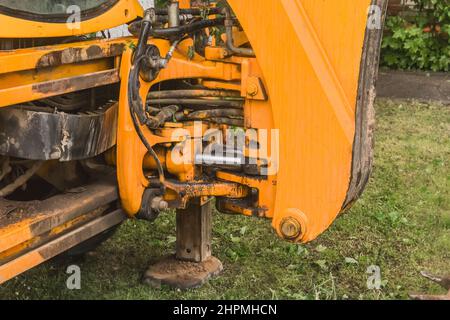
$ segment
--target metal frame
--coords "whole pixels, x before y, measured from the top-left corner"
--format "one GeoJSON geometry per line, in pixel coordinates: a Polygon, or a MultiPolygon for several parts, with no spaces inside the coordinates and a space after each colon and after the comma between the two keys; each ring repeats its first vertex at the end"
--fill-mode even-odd
{"type": "Polygon", "coordinates": [[[26,271],[64,252],[89,239],[123,222],[127,218],[120,209],[89,222],[43,245],[17,257],[17,258],[2,265],[0,265],[0,284],[1,284],[26,271]]]}

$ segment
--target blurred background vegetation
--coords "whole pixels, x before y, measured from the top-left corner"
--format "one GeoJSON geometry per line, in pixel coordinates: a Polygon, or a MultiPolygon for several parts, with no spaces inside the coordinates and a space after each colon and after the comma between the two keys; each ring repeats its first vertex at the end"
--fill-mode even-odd
{"type": "Polygon", "coordinates": [[[407,3],[409,4],[404,6],[405,10],[387,17],[385,34],[382,46],[382,53],[381,62],[382,66],[394,69],[412,70],[410,69],[438,71],[448,72],[450,67],[450,48],[449,44],[450,24],[450,0],[414,0],[407,3]]]}

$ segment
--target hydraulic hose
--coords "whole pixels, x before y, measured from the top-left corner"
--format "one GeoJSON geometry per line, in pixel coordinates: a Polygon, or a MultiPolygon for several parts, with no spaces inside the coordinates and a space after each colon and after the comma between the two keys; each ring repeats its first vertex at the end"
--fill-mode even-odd
{"type": "Polygon", "coordinates": [[[198,89],[196,90],[173,90],[153,91],[148,94],[148,99],[159,99],[182,98],[206,98],[204,97],[213,98],[223,98],[238,99],[242,99],[240,92],[236,91],[212,90],[206,90],[198,89]]]}
{"type": "Polygon", "coordinates": [[[169,99],[160,99],[148,100],[147,103],[152,106],[165,105],[182,105],[192,107],[226,107],[231,108],[242,109],[244,105],[243,101],[230,100],[214,99],[198,99],[173,98],[169,99]]]}
{"type": "MultiPolygon", "coordinates": [[[[142,123],[137,117],[137,112],[136,108],[142,109],[142,102],[138,92],[137,97],[134,96],[136,87],[139,88],[139,65],[145,56],[141,56],[134,60],[133,66],[130,72],[128,88],[128,97],[130,112],[134,127],[140,139],[152,157],[156,161],[159,177],[160,184],[163,189],[165,180],[164,170],[160,160],[157,154],[151,145],[146,138],[141,128],[142,123]],[[134,100],[136,97],[137,101],[134,100]]],[[[143,109],[141,113],[144,113],[143,109]]]]}
{"type": "Polygon", "coordinates": [[[157,38],[166,38],[181,37],[187,34],[193,33],[201,30],[207,28],[224,24],[225,18],[219,18],[215,19],[203,20],[195,22],[188,24],[170,28],[166,28],[152,29],[151,31],[151,35],[157,38]]]}
{"type": "MultiPolygon", "coordinates": [[[[211,8],[204,10],[196,8],[191,8],[189,9],[180,9],[180,14],[188,14],[197,16],[208,15],[214,15],[222,13],[220,8],[211,8]]],[[[162,8],[160,9],[156,9],[156,14],[159,15],[168,15],[168,9],[166,8],[162,8]]]]}
{"type": "Polygon", "coordinates": [[[164,189],[165,177],[163,167],[157,154],[142,132],[141,125],[145,124],[146,120],[145,112],[143,108],[143,104],[139,93],[140,83],[139,81],[140,65],[145,57],[146,48],[151,27],[151,11],[147,10],[144,17],[140,34],[132,65],[130,72],[128,84],[128,99],[131,117],[133,122],[134,127],[140,139],[156,163],[158,171],[161,188],[164,189]],[[137,116],[137,115],[139,115],[139,120],[137,116]]]}
{"type": "Polygon", "coordinates": [[[231,9],[227,7],[222,8],[222,12],[225,16],[225,20],[226,38],[227,38],[226,42],[226,46],[229,51],[233,53],[238,55],[251,57],[255,57],[255,53],[253,49],[249,48],[242,48],[236,47],[234,43],[233,30],[234,23],[233,22],[233,18],[231,13],[231,9]]]}

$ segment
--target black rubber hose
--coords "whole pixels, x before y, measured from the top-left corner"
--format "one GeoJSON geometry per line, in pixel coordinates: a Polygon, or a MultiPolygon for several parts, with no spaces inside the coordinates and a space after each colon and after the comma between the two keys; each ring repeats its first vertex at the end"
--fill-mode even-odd
{"type": "Polygon", "coordinates": [[[131,95],[130,88],[136,79],[135,73],[139,74],[139,68],[131,71],[129,79],[129,104],[130,112],[134,127],[140,139],[156,163],[159,176],[159,180],[161,184],[161,188],[164,188],[164,184],[165,180],[164,170],[161,162],[158,156],[151,145],[150,145],[141,129],[139,121],[136,115],[135,105],[131,95]]]}
{"type": "Polygon", "coordinates": [[[139,93],[140,86],[139,79],[140,65],[141,61],[146,57],[143,55],[137,58],[135,54],[130,74],[128,85],[128,95],[130,107],[132,111],[138,115],[138,118],[141,125],[144,125],[146,121],[145,113],[142,107],[142,100],[139,93]]]}
{"type": "Polygon", "coordinates": [[[150,118],[147,124],[150,129],[157,129],[161,126],[167,121],[173,119],[173,118],[177,112],[178,112],[179,108],[178,106],[168,106],[161,109],[160,110],[155,116],[151,117],[150,118]]]}
{"type": "Polygon", "coordinates": [[[187,119],[206,120],[210,118],[220,118],[224,117],[226,118],[230,117],[233,118],[237,118],[237,117],[241,118],[245,115],[243,110],[235,109],[210,109],[208,110],[196,111],[188,114],[186,117],[187,119]]]}
{"type": "Polygon", "coordinates": [[[142,28],[141,28],[139,37],[137,47],[135,51],[134,59],[136,59],[144,55],[146,48],[148,38],[150,33],[151,25],[151,19],[148,11],[146,11],[144,18],[142,21],[142,28]]]}
{"type": "Polygon", "coordinates": [[[222,124],[232,126],[239,127],[243,127],[245,126],[244,121],[244,119],[233,118],[219,117],[212,117],[205,119],[205,118],[186,115],[182,112],[178,112],[175,116],[175,118],[177,122],[195,121],[203,121],[210,122],[218,124],[222,124]]]}
{"type": "Polygon", "coordinates": [[[204,20],[188,24],[177,27],[169,28],[152,29],[150,33],[153,36],[157,38],[167,38],[180,37],[186,34],[190,34],[203,29],[215,26],[224,24],[225,18],[218,18],[214,19],[204,20]]]}
{"type": "MultiPolygon", "coordinates": [[[[220,8],[212,8],[205,10],[193,8],[190,9],[180,9],[180,14],[188,14],[198,16],[205,15],[203,14],[210,15],[214,15],[222,13],[220,8]]],[[[168,9],[166,8],[162,8],[160,9],[156,9],[156,14],[159,15],[168,15],[168,9]]]]}
{"type": "Polygon", "coordinates": [[[145,57],[145,50],[149,35],[149,31],[151,28],[151,24],[147,19],[143,21],[143,27],[140,34],[138,45],[133,58],[133,62],[129,77],[128,86],[128,100],[130,112],[134,127],[140,139],[156,163],[159,175],[159,180],[161,184],[161,189],[165,189],[165,179],[164,170],[160,160],[153,148],[147,140],[139,125],[145,123],[145,113],[142,106],[142,99],[140,98],[139,91],[140,85],[139,80],[140,64],[145,57]],[[140,119],[136,118],[136,114],[140,114],[140,119]]]}
{"type": "Polygon", "coordinates": [[[207,97],[239,99],[244,99],[241,96],[240,92],[236,91],[214,90],[165,90],[161,91],[153,91],[148,94],[148,99],[159,99],[182,98],[202,98],[207,97]]]}
{"type": "Polygon", "coordinates": [[[142,142],[149,152],[152,157],[155,161],[156,162],[159,176],[159,180],[161,185],[161,188],[164,188],[165,179],[164,170],[161,162],[158,156],[151,145],[149,144],[138,123],[138,119],[137,119],[135,114],[132,111],[131,115],[135,129],[138,135],[142,142]]]}
{"type": "Polygon", "coordinates": [[[243,119],[239,119],[221,118],[210,118],[208,121],[213,123],[231,126],[238,127],[244,127],[244,121],[243,119]]]}
{"type": "Polygon", "coordinates": [[[226,16],[224,23],[225,23],[226,35],[227,40],[226,42],[226,46],[228,50],[235,54],[245,56],[251,57],[255,57],[255,53],[253,49],[249,48],[239,48],[234,45],[233,30],[234,23],[233,22],[233,18],[231,13],[231,9],[227,7],[226,7],[222,9],[222,13],[226,16]]]}
{"type": "Polygon", "coordinates": [[[182,105],[192,107],[225,107],[238,109],[242,109],[244,105],[243,101],[230,100],[208,99],[194,99],[174,98],[172,99],[151,99],[146,102],[151,106],[166,105],[182,105]]]}

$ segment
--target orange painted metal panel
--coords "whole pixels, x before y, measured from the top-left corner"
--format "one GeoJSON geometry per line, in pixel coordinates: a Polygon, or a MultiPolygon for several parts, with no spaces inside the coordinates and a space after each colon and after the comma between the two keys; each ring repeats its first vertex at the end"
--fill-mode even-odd
{"type": "Polygon", "coordinates": [[[246,1],[229,0],[256,53],[258,62],[262,70],[272,104],[275,128],[280,129],[280,156],[275,213],[273,225],[279,232],[281,220],[291,217],[301,222],[303,231],[300,241],[310,241],[327,229],[341,211],[348,190],[351,177],[352,154],[355,131],[355,109],[360,66],[367,21],[367,14],[371,0],[318,1],[314,0],[250,0],[246,1]]]}

